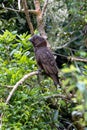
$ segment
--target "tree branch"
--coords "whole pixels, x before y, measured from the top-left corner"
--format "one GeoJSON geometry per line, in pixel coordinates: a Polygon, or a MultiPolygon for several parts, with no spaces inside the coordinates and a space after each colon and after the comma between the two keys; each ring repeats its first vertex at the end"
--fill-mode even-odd
{"type": "Polygon", "coordinates": [[[37,10],[37,12],[38,12],[36,16],[37,20],[37,24],[38,30],[42,37],[43,36],[46,40],[47,37],[45,32],[44,27],[43,21],[42,14],[40,6],[40,4],[39,0],[34,0],[35,10],[37,10]]]}
{"type": "Polygon", "coordinates": [[[22,0],[22,2],[24,10],[26,17],[27,22],[30,29],[31,35],[35,34],[34,33],[34,29],[29,15],[28,8],[26,0],[22,0]]]}
{"type": "MultiPolygon", "coordinates": [[[[19,85],[23,84],[24,81],[28,78],[34,75],[37,75],[41,73],[38,71],[34,71],[36,72],[32,72],[23,76],[23,78],[18,81],[13,87],[12,85],[12,89],[9,94],[7,98],[5,103],[8,104],[12,96],[18,87],[19,85]]],[[[1,113],[0,118],[0,130],[2,126],[2,121],[3,113],[1,113]]]]}
{"type": "Polygon", "coordinates": [[[70,39],[72,40],[68,42],[63,45],[62,45],[58,47],[56,47],[56,49],[60,49],[64,48],[74,41],[81,37],[82,36],[84,35],[82,34],[79,35],[79,36],[72,39],[70,39]]]}
{"type": "Polygon", "coordinates": [[[13,88],[9,94],[7,98],[5,103],[8,104],[14,92],[15,92],[19,85],[23,84],[24,81],[28,78],[34,75],[37,75],[41,72],[36,71],[34,72],[32,72],[28,74],[24,75],[24,77],[17,82],[13,87],[13,88]]]}
{"type": "MultiPolygon", "coordinates": [[[[43,11],[41,11],[40,5],[40,1],[38,0],[34,0],[35,10],[37,10],[37,12],[38,12],[36,16],[37,20],[37,24],[38,30],[40,34],[40,35],[46,39],[47,39],[47,35],[44,28],[44,24],[42,15],[44,10],[46,7],[45,3],[44,6],[43,11]]],[[[50,45],[48,41],[47,42],[47,47],[50,48],[50,45]]]]}
{"type": "Polygon", "coordinates": [[[53,53],[54,55],[58,55],[72,61],[76,61],[83,62],[87,63],[87,57],[86,59],[78,57],[69,56],[61,55],[63,54],[53,53]]]}
{"type": "Polygon", "coordinates": [[[18,9],[21,10],[21,0],[18,0],[18,9]]]}
{"type": "Polygon", "coordinates": [[[68,60],[75,61],[83,62],[87,63],[87,59],[75,57],[70,56],[69,58],[68,56],[68,60]]]}
{"type": "MultiPolygon", "coordinates": [[[[2,6],[3,9],[12,11],[17,12],[25,13],[24,10],[24,9],[17,10],[12,8],[5,7],[5,5],[3,3],[2,6]]],[[[37,13],[37,10],[32,10],[34,9],[30,10],[28,8],[28,12],[33,14],[37,15],[38,11],[37,13]]],[[[18,8],[19,8],[19,7],[18,6],[18,8]]]]}
{"type": "Polygon", "coordinates": [[[73,102],[70,100],[72,99],[68,97],[60,94],[52,94],[54,95],[44,97],[44,99],[48,99],[55,98],[60,98],[69,102],[73,102]]]}
{"type": "MultiPolygon", "coordinates": [[[[29,16],[29,13],[32,13],[36,15],[37,21],[37,27],[40,34],[40,35],[46,39],[47,39],[47,35],[44,28],[43,16],[47,6],[48,0],[45,1],[44,5],[42,10],[41,11],[40,5],[40,1],[38,0],[34,0],[35,10],[28,10],[28,8],[26,0],[22,0],[23,9],[21,9],[20,0],[18,0],[18,6],[19,10],[14,9],[5,7],[3,3],[2,6],[2,8],[12,11],[17,12],[21,12],[25,13],[28,25],[30,29],[31,34],[33,35],[34,34],[34,30],[31,20],[29,16]]],[[[50,47],[50,45],[48,41],[47,40],[47,45],[49,49],[50,47]]]]}
{"type": "Polygon", "coordinates": [[[47,7],[48,1],[49,0],[45,0],[44,7],[43,5],[42,12],[42,17],[43,17],[47,7]]]}
{"type": "Polygon", "coordinates": [[[24,9],[18,10],[6,7],[5,6],[2,2],[2,7],[3,9],[12,11],[17,12],[24,12],[24,9]]]}

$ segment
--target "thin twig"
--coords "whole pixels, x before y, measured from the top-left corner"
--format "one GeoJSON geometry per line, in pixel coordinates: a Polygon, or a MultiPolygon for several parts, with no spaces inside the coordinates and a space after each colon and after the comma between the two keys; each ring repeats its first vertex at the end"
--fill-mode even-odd
{"type": "Polygon", "coordinates": [[[49,0],[45,0],[44,7],[43,5],[42,12],[42,17],[43,17],[47,7],[48,1],[49,0]]]}
{"type": "Polygon", "coordinates": [[[74,41],[81,37],[82,36],[84,35],[82,34],[79,35],[79,36],[72,39],[70,39],[72,40],[68,42],[63,45],[62,45],[58,47],[56,47],[56,49],[60,49],[64,48],[74,41]]]}
{"type": "Polygon", "coordinates": [[[3,9],[12,11],[17,12],[23,12],[24,10],[25,9],[21,10],[18,10],[7,7],[5,7],[5,6],[2,2],[2,7],[3,9]]]}
{"type": "MultiPolygon", "coordinates": [[[[19,10],[7,7],[5,7],[5,6],[2,2],[2,7],[3,9],[11,11],[24,13],[24,9],[21,9],[19,10]]],[[[28,12],[36,15],[37,13],[37,11],[32,9],[33,10],[29,10],[28,8],[28,12]]]]}
{"type": "Polygon", "coordinates": [[[48,99],[55,98],[60,98],[69,102],[72,102],[71,98],[69,99],[70,98],[60,94],[54,94],[50,96],[45,96],[44,99],[48,99]]]}

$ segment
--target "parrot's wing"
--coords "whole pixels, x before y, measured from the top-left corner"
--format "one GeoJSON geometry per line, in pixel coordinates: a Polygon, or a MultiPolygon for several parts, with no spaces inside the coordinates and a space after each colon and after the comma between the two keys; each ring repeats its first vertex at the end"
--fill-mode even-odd
{"type": "Polygon", "coordinates": [[[38,56],[36,58],[38,63],[40,67],[44,69],[44,70],[48,75],[53,74],[57,74],[58,72],[58,71],[55,60],[51,52],[47,49],[48,50],[43,49],[40,53],[40,50],[38,54],[37,53],[38,56]]]}

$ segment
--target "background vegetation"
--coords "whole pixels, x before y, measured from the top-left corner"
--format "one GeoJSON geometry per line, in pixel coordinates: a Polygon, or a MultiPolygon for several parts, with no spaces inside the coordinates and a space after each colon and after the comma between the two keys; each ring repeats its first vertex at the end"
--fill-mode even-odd
{"type": "MultiPolygon", "coordinates": [[[[1,0],[0,3],[0,114],[4,113],[3,114],[0,125],[2,125],[2,130],[87,130],[87,58],[87,30],[86,26],[87,22],[87,2],[84,0],[79,1],[69,0],[49,0],[46,13],[44,16],[45,29],[48,36],[48,40],[50,43],[52,48],[55,53],[58,66],[60,69],[60,79],[62,84],[62,88],[57,90],[56,89],[51,79],[43,75],[39,84],[37,75],[30,77],[22,84],[18,88],[14,93],[8,105],[5,102],[11,90],[13,85],[15,85],[25,74],[38,70],[35,58],[32,44],[28,40],[31,36],[30,31],[27,24],[25,16],[23,13],[16,12],[9,10],[4,9],[2,5],[3,3],[6,7],[13,8],[17,8],[17,3],[13,0],[1,0]]],[[[35,32],[38,33],[37,28],[36,18],[34,15],[30,14],[31,19],[34,26],[35,32]]],[[[33,0],[29,1],[28,2],[29,9],[33,9],[34,5],[33,0]]],[[[41,7],[43,7],[43,2],[45,1],[41,1],[41,7]]]]}

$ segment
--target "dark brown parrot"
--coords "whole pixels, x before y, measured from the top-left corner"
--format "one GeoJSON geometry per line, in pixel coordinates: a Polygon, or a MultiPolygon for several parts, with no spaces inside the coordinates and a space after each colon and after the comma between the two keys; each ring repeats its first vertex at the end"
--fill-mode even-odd
{"type": "Polygon", "coordinates": [[[36,58],[37,63],[41,70],[44,70],[47,75],[53,79],[54,83],[56,86],[59,85],[60,85],[59,80],[58,73],[58,69],[53,55],[51,51],[49,50],[51,49],[48,49],[46,40],[42,37],[37,35],[35,35],[30,39],[29,39],[31,43],[32,41],[33,47],[34,45],[34,50],[36,58]]]}

